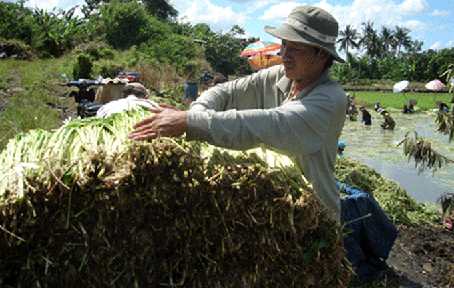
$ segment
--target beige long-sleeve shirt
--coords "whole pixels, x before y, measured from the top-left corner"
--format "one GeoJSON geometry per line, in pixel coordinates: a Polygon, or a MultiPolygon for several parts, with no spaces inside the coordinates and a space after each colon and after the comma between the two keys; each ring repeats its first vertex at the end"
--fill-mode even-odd
{"type": "Polygon", "coordinates": [[[288,102],[282,104],[288,95],[292,81],[285,76],[283,66],[279,65],[263,70],[246,77],[218,85],[206,91],[193,103],[188,111],[188,131],[186,135],[188,140],[204,140],[211,144],[221,147],[240,150],[244,150],[264,145],[291,157],[302,171],[307,180],[312,183],[314,190],[325,205],[333,210],[335,219],[340,223],[340,200],[337,186],[333,176],[336,157],[338,140],[345,122],[347,100],[341,85],[333,80],[327,69],[316,80],[288,102]]]}

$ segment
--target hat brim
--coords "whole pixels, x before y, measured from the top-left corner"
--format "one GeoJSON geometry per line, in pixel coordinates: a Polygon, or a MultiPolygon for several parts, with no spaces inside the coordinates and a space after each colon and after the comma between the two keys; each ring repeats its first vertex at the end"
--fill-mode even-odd
{"type": "Polygon", "coordinates": [[[344,63],[346,61],[340,57],[337,53],[334,44],[327,44],[316,39],[307,34],[298,31],[294,29],[288,24],[283,24],[281,27],[277,28],[266,26],[262,29],[266,32],[271,35],[287,41],[302,43],[316,47],[322,49],[332,55],[334,59],[340,63],[344,63]]]}

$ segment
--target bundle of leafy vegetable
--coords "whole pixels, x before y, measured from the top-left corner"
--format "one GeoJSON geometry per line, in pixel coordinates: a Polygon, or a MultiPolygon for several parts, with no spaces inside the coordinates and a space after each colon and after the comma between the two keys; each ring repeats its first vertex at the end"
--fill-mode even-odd
{"type": "Polygon", "coordinates": [[[270,159],[264,159],[262,151],[237,152],[215,148],[204,143],[190,143],[180,139],[160,138],[147,143],[128,140],[126,135],[133,123],[149,114],[145,110],[119,114],[107,119],[73,120],[54,132],[31,131],[12,140],[0,156],[1,182],[0,215],[0,282],[3,286],[22,287],[156,287],[169,286],[194,287],[346,287],[353,272],[345,256],[340,228],[295,168],[290,166],[270,165],[270,159]]]}

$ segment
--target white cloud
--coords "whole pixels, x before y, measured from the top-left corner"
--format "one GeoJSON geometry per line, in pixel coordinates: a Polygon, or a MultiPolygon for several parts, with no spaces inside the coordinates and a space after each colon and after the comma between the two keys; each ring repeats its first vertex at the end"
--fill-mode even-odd
{"type": "Polygon", "coordinates": [[[246,21],[247,17],[245,12],[236,13],[232,10],[231,6],[225,7],[216,6],[207,0],[196,0],[189,5],[185,11],[179,11],[181,17],[185,17],[189,22],[194,23],[204,23],[208,24],[213,31],[223,30],[224,31],[230,30],[233,25],[240,25],[246,21]]]}
{"type": "Polygon", "coordinates": [[[454,40],[452,40],[447,43],[445,45],[446,48],[450,48],[454,47],[454,40]]]}
{"type": "Polygon", "coordinates": [[[229,0],[227,1],[232,2],[242,4],[250,2],[254,2],[254,0],[229,0]]]}
{"type": "Polygon", "coordinates": [[[59,7],[59,1],[57,0],[41,1],[35,0],[31,0],[27,2],[25,2],[25,6],[29,7],[34,8],[38,7],[40,9],[47,10],[48,12],[52,11],[54,7],[59,7]]]}
{"type": "Polygon", "coordinates": [[[371,21],[374,29],[379,30],[381,26],[394,27],[402,18],[397,11],[398,11],[397,6],[391,0],[355,0],[351,6],[340,7],[336,6],[331,12],[339,22],[340,29],[348,25],[350,25],[360,33],[362,30],[362,24],[371,21]],[[389,16],[392,10],[392,17],[389,16]]]}
{"type": "Polygon", "coordinates": [[[301,3],[293,2],[286,2],[272,6],[264,12],[262,16],[259,17],[259,19],[268,21],[281,22],[279,23],[285,22],[285,21],[291,10],[297,6],[301,5],[301,3]]]}
{"type": "Polygon", "coordinates": [[[441,45],[441,41],[438,41],[436,42],[429,47],[429,49],[437,50],[441,45]]]}
{"type": "Polygon", "coordinates": [[[81,0],[73,0],[69,1],[61,0],[45,0],[47,1],[39,0],[30,0],[26,2],[25,1],[25,6],[33,8],[39,7],[37,8],[41,9],[46,10],[50,13],[56,7],[55,12],[58,12],[60,8],[64,10],[80,5],[80,6],[85,5],[85,2],[81,0]]]}
{"type": "Polygon", "coordinates": [[[251,14],[260,9],[268,5],[269,3],[269,1],[255,1],[251,6],[247,8],[247,13],[250,14],[251,14]]]}
{"type": "Polygon", "coordinates": [[[453,24],[447,23],[448,24],[443,24],[439,26],[439,29],[442,30],[452,30],[453,24]]]}
{"type": "Polygon", "coordinates": [[[431,13],[429,14],[432,16],[448,16],[452,14],[452,12],[448,11],[441,11],[437,9],[435,10],[431,13]]]}
{"type": "Polygon", "coordinates": [[[417,20],[409,20],[404,23],[403,26],[409,29],[413,32],[417,32],[426,30],[427,28],[427,24],[417,20]]]}
{"type": "Polygon", "coordinates": [[[399,11],[402,13],[407,14],[422,13],[426,12],[429,6],[428,2],[425,0],[406,0],[401,4],[399,6],[399,11]]]}

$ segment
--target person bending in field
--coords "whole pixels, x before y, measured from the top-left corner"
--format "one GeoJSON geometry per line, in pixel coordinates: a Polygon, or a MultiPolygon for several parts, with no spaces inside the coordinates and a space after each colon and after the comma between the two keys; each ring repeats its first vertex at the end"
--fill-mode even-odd
{"type": "Polygon", "coordinates": [[[395,124],[395,122],[393,118],[391,117],[389,112],[382,108],[381,107],[378,111],[379,114],[383,116],[384,120],[384,121],[381,125],[382,128],[385,129],[394,130],[395,124]]]}
{"type": "Polygon", "coordinates": [[[363,124],[370,126],[371,124],[371,114],[366,110],[364,106],[361,106],[360,109],[359,109],[362,114],[362,119],[361,123],[365,123],[363,124]]]}

